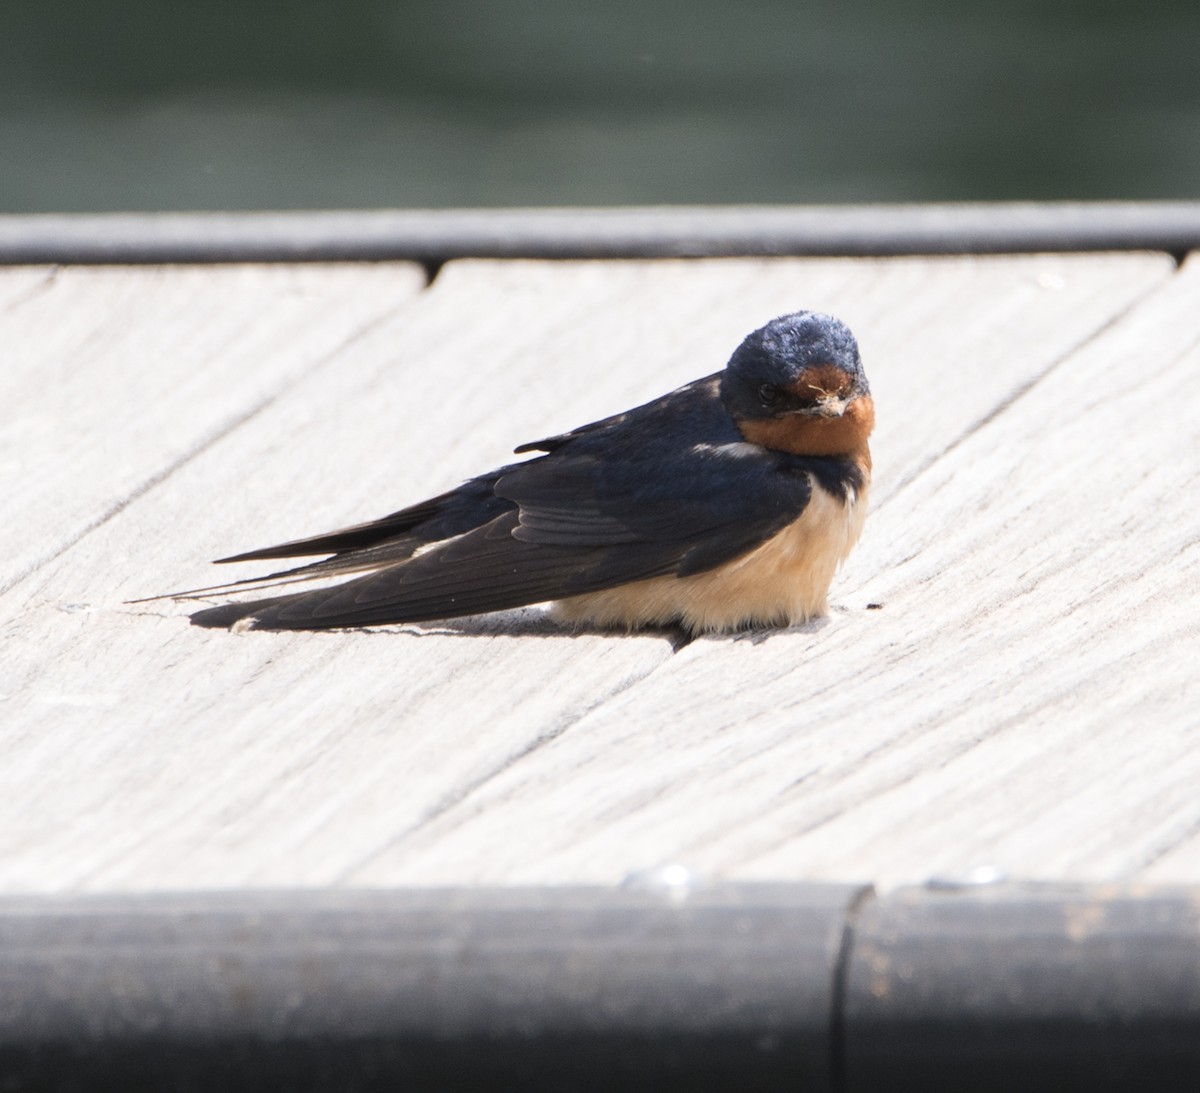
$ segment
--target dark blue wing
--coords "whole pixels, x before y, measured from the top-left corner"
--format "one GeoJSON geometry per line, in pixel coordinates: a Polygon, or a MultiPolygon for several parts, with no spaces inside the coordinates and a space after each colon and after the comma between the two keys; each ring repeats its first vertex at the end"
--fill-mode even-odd
{"type": "MultiPolygon", "coordinates": [[[[741,442],[721,445],[698,444],[685,451],[652,459],[606,460],[586,455],[549,458],[512,469],[498,480],[494,491],[518,505],[518,521],[512,533],[518,540],[547,547],[574,549],[639,547],[639,558],[651,551],[661,562],[661,571],[682,576],[715,566],[753,548],[799,516],[810,499],[811,487],[807,473],[790,473],[787,458],[741,442]]],[[[600,571],[620,579],[620,551],[611,548],[600,571]]]]}

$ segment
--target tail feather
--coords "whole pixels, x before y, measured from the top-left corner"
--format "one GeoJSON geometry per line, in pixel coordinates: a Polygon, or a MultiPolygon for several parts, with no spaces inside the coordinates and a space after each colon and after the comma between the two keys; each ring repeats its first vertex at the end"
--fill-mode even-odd
{"type": "Polygon", "coordinates": [[[259,548],[216,560],[220,564],[342,553],[389,545],[387,541],[404,534],[441,513],[445,504],[456,499],[462,489],[448,492],[379,519],[351,526],[332,532],[290,541],[264,548],[259,548]]]}
{"type": "Polygon", "coordinates": [[[294,598],[300,598],[303,594],[297,596],[283,596],[252,601],[228,603],[206,608],[191,614],[190,619],[193,625],[209,628],[228,628],[240,621],[257,615],[267,610],[294,598]]]}
{"type": "MultiPolygon", "coordinates": [[[[324,578],[369,573],[394,567],[411,559],[421,549],[435,543],[450,542],[472,530],[486,525],[501,513],[515,511],[514,503],[493,493],[492,486],[505,469],[467,481],[460,487],[373,521],[311,537],[253,550],[217,560],[221,563],[282,559],[321,554],[331,556],[261,575],[129,601],[136,604],[164,599],[193,599],[231,592],[257,592],[324,578]]],[[[303,594],[243,604],[244,611],[233,620],[253,614],[252,608],[280,601],[300,599],[303,594]]],[[[226,615],[200,612],[196,615],[206,620],[226,615]]],[[[223,625],[205,621],[200,625],[223,625]]]]}

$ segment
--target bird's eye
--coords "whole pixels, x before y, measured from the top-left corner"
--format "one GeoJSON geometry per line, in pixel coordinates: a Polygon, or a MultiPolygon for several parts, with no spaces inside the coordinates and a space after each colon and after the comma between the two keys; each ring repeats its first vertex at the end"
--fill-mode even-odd
{"type": "Polygon", "coordinates": [[[761,401],[766,405],[774,404],[780,398],[780,391],[775,385],[768,383],[762,383],[758,389],[758,394],[761,401]]]}

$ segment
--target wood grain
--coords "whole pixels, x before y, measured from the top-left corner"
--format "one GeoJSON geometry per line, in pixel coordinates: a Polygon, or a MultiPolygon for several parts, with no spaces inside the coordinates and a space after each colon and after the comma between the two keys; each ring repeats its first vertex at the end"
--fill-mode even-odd
{"type": "MultiPolygon", "coordinates": [[[[531,263],[452,262],[425,293],[329,334],[331,308],[292,311],[250,349],[240,341],[236,290],[209,307],[222,340],[186,305],[211,271],[158,271],[185,316],[178,325],[202,343],[175,376],[222,368],[228,399],[158,388],[154,438],[118,509],[81,532],[54,520],[1,602],[0,890],[606,880],[665,859],[683,858],[716,875],[883,877],[1007,848],[998,808],[943,772],[954,762],[976,762],[975,787],[1041,803],[1038,760],[1086,739],[1099,719],[1124,757],[1135,731],[1122,729],[1103,690],[1133,615],[1148,635],[1194,611],[1187,592],[1172,615],[1156,586],[1109,576],[1186,541],[1192,527],[1151,506],[1113,507],[1140,461],[1120,458],[1115,421],[1087,375],[1111,376],[1154,328],[1165,378],[1182,386],[1170,422],[1189,415],[1186,302],[1196,277],[1155,254],[951,259],[531,263]],[[718,368],[748,328],[801,305],[836,312],[857,330],[880,409],[875,516],[837,594],[833,619],[791,632],[696,642],[676,654],[667,637],[562,633],[535,611],[447,625],[326,634],[226,634],[187,627],[184,604],[123,605],[124,599],[211,580],[201,559],[379,515],[508,458],[512,445],[597,418],[718,368]],[[276,361],[268,391],[244,371],[262,353],[276,361]],[[1047,416],[1069,396],[1069,428],[1046,429],[1047,416]],[[161,439],[172,413],[186,418],[188,437],[161,439]]],[[[1146,861],[1145,841],[1172,837],[1166,783],[1181,780],[1177,655],[1168,695],[1146,684],[1139,717],[1157,700],[1170,729],[1141,767],[1130,767],[1148,824],[1110,834],[1104,850],[1078,842],[1084,818],[1011,843],[1030,852],[1030,872],[1101,866],[1116,875],[1146,861]]],[[[87,381],[78,400],[99,438],[144,374],[134,369],[110,386],[87,381]]],[[[106,329],[116,346],[165,344],[168,323],[129,305],[106,329]]],[[[77,485],[65,476],[45,480],[54,512],[69,511],[77,485]]],[[[1192,456],[1176,457],[1177,489],[1187,488],[1192,456]]],[[[1138,423],[1134,446],[1168,435],[1138,423]]],[[[1172,479],[1164,471],[1145,496],[1160,500],[1172,479]]],[[[118,292],[95,270],[96,300],[118,292]]],[[[1136,394],[1142,412],[1154,401],[1150,384],[1136,394]]],[[[121,358],[97,335],[101,360],[121,358]]]]}
{"type": "Polygon", "coordinates": [[[4,493],[6,518],[0,525],[0,590],[113,514],[177,465],[269,402],[278,392],[419,291],[425,276],[418,266],[375,267],[348,265],[329,267],[244,266],[201,268],[175,267],[64,269],[53,272],[19,269],[0,270],[0,405],[7,408],[0,440],[0,490],[4,493]]]}
{"type": "Polygon", "coordinates": [[[439,818],[421,836],[355,875],[373,883],[427,883],[464,872],[481,881],[612,880],[633,865],[679,860],[716,877],[869,878],[890,885],[989,864],[1020,878],[1200,880],[1200,755],[1194,743],[1200,687],[1200,510],[1192,501],[1200,487],[1200,265],[1193,261],[1160,291],[1053,369],[902,488],[873,520],[840,588],[840,608],[826,622],[775,635],[699,641],[548,747],[439,818]]]}

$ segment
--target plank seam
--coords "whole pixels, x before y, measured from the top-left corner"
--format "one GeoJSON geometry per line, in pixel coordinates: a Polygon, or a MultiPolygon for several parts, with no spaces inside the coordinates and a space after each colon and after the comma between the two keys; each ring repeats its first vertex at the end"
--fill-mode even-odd
{"type": "Polygon", "coordinates": [[[242,413],[231,419],[177,457],[161,470],[149,476],[116,501],[97,517],[65,538],[55,549],[35,559],[0,584],[0,597],[6,594],[41,568],[60,557],[93,532],[117,516],[133,503],[170,478],[177,472],[265,410],[281,397],[326,367],[347,348],[408,305],[407,300],[384,311],[364,324],[307,367],[242,413]]]}
{"type": "Polygon", "coordinates": [[[893,488],[872,510],[875,514],[886,507],[905,490],[984,428],[1023,400],[1054,372],[1124,319],[1179,275],[1182,267],[1177,264],[1169,276],[1149,287],[1052,360],[1042,370],[1019,386],[940,450],[923,462],[893,488]]]}
{"type": "Polygon", "coordinates": [[[561,716],[524,746],[504,757],[503,761],[452,792],[445,795],[418,820],[363,857],[345,867],[330,883],[337,885],[352,881],[354,873],[367,867],[381,856],[394,850],[412,836],[452,810],[462,805],[479,790],[526,758],[565,734],[600,707],[642,683],[672,661],[670,656],[641,674],[632,675],[607,694],[574,713],[561,716]]]}
{"type": "Polygon", "coordinates": [[[1155,850],[1143,859],[1135,874],[1140,874],[1155,864],[1161,859],[1183,846],[1187,843],[1200,836],[1200,819],[1187,826],[1176,838],[1167,839],[1155,850]]]}
{"type": "Polygon", "coordinates": [[[175,472],[208,449],[243,423],[256,415],[274,399],[273,395],[262,400],[168,464],[165,468],[139,483],[125,496],[116,501],[101,514],[71,535],[55,549],[36,559],[0,585],[0,596],[7,593],[38,570],[64,554],[94,531],[103,526],[126,509],[129,505],[172,476],[175,472]]]}
{"type": "Polygon", "coordinates": [[[49,267],[42,279],[5,303],[3,310],[3,314],[11,314],[31,301],[52,288],[63,268],[62,264],[56,264],[49,267]]]}

